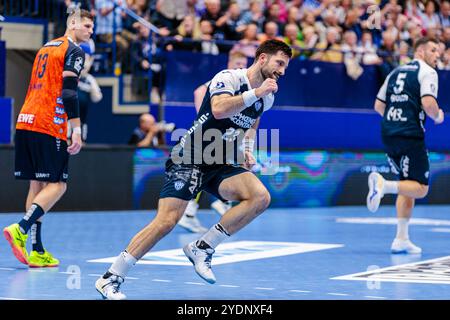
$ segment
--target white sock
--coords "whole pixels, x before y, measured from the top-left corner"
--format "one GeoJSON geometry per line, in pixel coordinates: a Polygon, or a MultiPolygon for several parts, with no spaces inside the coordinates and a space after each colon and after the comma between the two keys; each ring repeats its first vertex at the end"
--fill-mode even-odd
{"type": "Polygon", "coordinates": [[[109,269],[108,271],[113,274],[117,275],[123,278],[125,278],[128,272],[131,268],[133,266],[134,266],[137,261],[137,259],[132,256],[132,255],[125,251],[121,252],[109,269]]]}
{"type": "Polygon", "coordinates": [[[408,230],[409,222],[409,218],[398,218],[397,229],[397,233],[396,238],[404,240],[409,239],[409,234],[408,230]]]}
{"type": "Polygon", "coordinates": [[[201,242],[202,240],[208,244],[211,248],[215,249],[219,244],[225,240],[230,237],[230,236],[226,230],[218,223],[210,228],[200,239],[201,242]]]}
{"type": "Polygon", "coordinates": [[[397,181],[393,181],[385,180],[383,192],[385,193],[383,194],[398,194],[398,188],[399,182],[397,181]]]}

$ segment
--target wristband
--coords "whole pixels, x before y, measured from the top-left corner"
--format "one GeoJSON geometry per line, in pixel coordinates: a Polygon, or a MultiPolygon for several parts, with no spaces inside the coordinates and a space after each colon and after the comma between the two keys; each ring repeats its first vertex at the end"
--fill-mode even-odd
{"type": "Polygon", "coordinates": [[[255,92],[256,89],[252,89],[252,90],[245,91],[242,95],[242,97],[244,101],[244,105],[247,107],[249,107],[255,103],[258,99],[255,92]]]}
{"type": "Polygon", "coordinates": [[[77,134],[81,135],[81,127],[74,127],[72,130],[72,132],[77,134]]]}

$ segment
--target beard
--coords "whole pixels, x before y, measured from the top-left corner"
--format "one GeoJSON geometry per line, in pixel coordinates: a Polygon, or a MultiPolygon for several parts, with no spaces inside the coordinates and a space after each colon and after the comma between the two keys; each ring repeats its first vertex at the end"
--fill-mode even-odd
{"type": "Polygon", "coordinates": [[[268,69],[262,68],[261,71],[261,75],[264,81],[265,80],[268,78],[269,78],[273,79],[277,81],[279,77],[279,75],[274,72],[270,72],[268,69]]]}

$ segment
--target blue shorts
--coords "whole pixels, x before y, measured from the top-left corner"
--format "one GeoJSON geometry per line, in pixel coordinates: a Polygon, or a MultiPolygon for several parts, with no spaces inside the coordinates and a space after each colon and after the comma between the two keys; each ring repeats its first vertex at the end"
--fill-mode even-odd
{"type": "Polygon", "coordinates": [[[383,141],[385,145],[385,149],[392,172],[400,176],[400,180],[411,180],[419,182],[420,184],[427,185],[429,184],[429,171],[430,169],[428,152],[423,139],[418,139],[399,137],[383,137],[383,141]]]}
{"type": "Polygon", "coordinates": [[[166,161],[165,182],[160,194],[160,198],[172,197],[188,201],[193,199],[200,191],[204,190],[218,198],[224,201],[230,199],[223,199],[219,193],[219,187],[223,180],[236,175],[244,173],[249,171],[242,167],[229,165],[204,165],[182,164],[174,164],[170,158],[166,161]]]}

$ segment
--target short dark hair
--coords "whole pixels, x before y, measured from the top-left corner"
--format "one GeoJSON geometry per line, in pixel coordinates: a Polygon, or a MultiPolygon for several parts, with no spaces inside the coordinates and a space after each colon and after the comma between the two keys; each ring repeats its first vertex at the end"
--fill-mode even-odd
{"type": "Polygon", "coordinates": [[[282,51],[284,54],[290,58],[292,57],[292,50],[289,45],[288,45],[282,41],[278,40],[268,40],[266,41],[265,41],[260,45],[256,51],[255,57],[255,61],[257,61],[259,57],[262,53],[273,55],[277,54],[278,51],[282,51]]]}
{"type": "Polygon", "coordinates": [[[422,37],[417,40],[414,45],[414,52],[421,46],[427,44],[428,42],[432,42],[436,44],[439,44],[439,40],[438,40],[435,38],[426,37],[422,37]]]}
{"type": "Polygon", "coordinates": [[[76,7],[75,7],[68,9],[68,17],[71,17],[75,15],[79,12],[80,18],[81,21],[84,18],[94,21],[94,17],[89,11],[84,9],[80,9],[76,7]]]}

